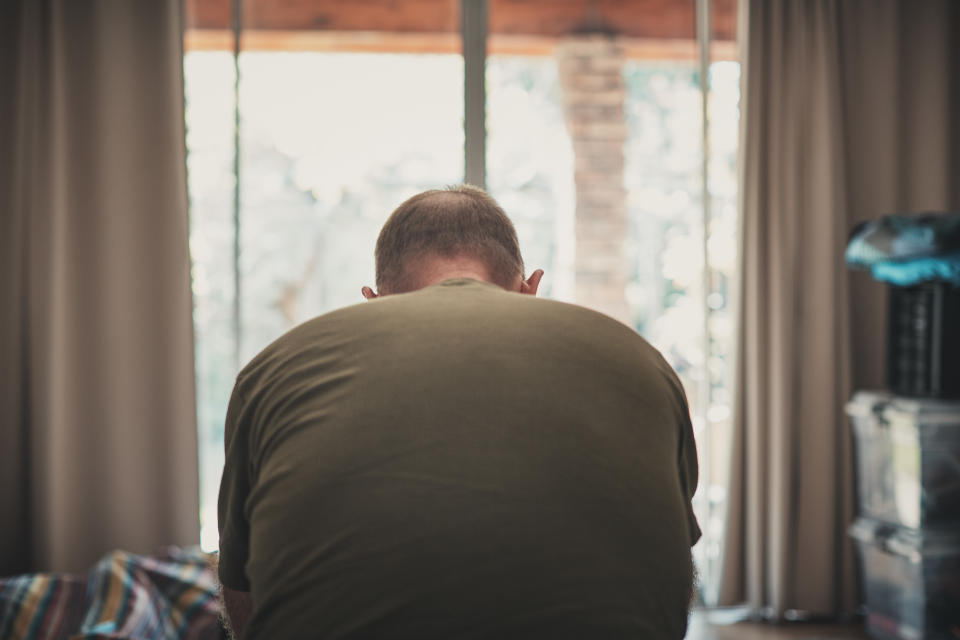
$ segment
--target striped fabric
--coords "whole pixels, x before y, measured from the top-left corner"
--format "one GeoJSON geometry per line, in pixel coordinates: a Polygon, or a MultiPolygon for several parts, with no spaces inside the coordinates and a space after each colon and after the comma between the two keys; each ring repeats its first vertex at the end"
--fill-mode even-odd
{"type": "Polygon", "coordinates": [[[208,565],[210,557],[198,548],[170,547],[153,556],[140,556],[120,551],[111,552],[97,564],[86,578],[56,574],[33,574],[0,579],[0,640],[124,638],[142,640],[215,639],[226,637],[219,622],[219,607],[215,575],[208,565]]]}

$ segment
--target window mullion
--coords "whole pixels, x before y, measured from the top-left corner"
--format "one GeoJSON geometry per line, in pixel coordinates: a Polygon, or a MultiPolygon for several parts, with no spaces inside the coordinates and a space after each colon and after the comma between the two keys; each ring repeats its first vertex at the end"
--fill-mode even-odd
{"type": "Polygon", "coordinates": [[[486,127],[485,116],[486,100],[485,77],[487,25],[487,0],[461,0],[461,33],[464,64],[464,125],[465,143],[464,148],[465,182],[485,189],[486,159],[486,127]]]}
{"type": "Polygon", "coordinates": [[[241,163],[240,104],[240,71],[239,58],[241,43],[243,0],[232,0],[232,14],[234,79],[233,166],[234,183],[233,200],[233,265],[234,284],[232,313],[234,345],[234,363],[236,372],[240,370],[242,339],[241,270],[241,163]]]}

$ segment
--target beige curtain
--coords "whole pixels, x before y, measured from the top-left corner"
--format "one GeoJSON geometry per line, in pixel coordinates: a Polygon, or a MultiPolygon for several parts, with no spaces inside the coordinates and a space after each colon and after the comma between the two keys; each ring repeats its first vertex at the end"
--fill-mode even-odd
{"type": "Polygon", "coordinates": [[[181,51],[181,12],[179,2],[132,2],[121,0],[13,0],[0,9],[0,373],[0,575],[39,570],[81,571],[112,547],[147,553],[160,545],[198,542],[198,481],[189,272],[181,51]]]}
{"type": "Polygon", "coordinates": [[[960,94],[958,44],[960,5],[949,0],[914,2],[891,0],[741,0],[741,32],[744,36],[741,151],[742,261],[740,350],[731,489],[719,604],[747,604],[755,614],[777,619],[797,615],[840,616],[854,612],[857,594],[851,545],[844,531],[853,518],[851,440],[842,408],[854,389],[883,386],[884,289],[861,275],[850,277],[841,260],[848,232],[857,221],[898,211],[960,207],[960,94]]]}

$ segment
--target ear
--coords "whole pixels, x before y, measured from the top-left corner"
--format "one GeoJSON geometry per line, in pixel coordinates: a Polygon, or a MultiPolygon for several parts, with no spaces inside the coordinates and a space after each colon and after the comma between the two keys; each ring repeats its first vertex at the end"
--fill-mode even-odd
{"type": "Polygon", "coordinates": [[[521,280],[520,292],[521,294],[536,295],[541,279],[544,273],[543,269],[537,269],[525,280],[521,280]]]}
{"type": "Polygon", "coordinates": [[[368,300],[371,300],[379,297],[378,294],[373,291],[373,289],[368,286],[362,286],[361,292],[364,298],[368,300]]]}

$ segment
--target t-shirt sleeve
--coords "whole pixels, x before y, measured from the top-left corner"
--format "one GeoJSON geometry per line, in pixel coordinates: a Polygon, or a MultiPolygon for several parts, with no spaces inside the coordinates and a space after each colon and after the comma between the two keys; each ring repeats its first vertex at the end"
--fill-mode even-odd
{"type": "Polygon", "coordinates": [[[687,398],[681,382],[675,372],[664,360],[662,365],[667,368],[668,376],[676,398],[679,416],[678,421],[679,436],[678,441],[678,472],[691,547],[701,538],[702,533],[693,509],[692,500],[697,488],[699,471],[697,451],[687,398]]]}
{"type": "Polygon", "coordinates": [[[245,510],[245,506],[250,490],[249,426],[244,421],[249,412],[244,411],[246,403],[239,380],[234,389],[228,408],[225,426],[225,461],[218,502],[219,556],[218,573],[220,581],[223,586],[236,591],[250,591],[250,584],[245,570],[249,548],[249,526],[245,510]]]}
{"type": "Polygon", "coordinates": [[[692,504],[692,500],[698,484],[698,466],[697,453],[689,411],[684,400],[679,450],[679,474],[685,509],[691,546],[699,540],[702,534],[692,504]]]}

